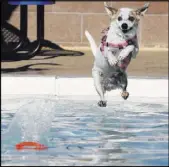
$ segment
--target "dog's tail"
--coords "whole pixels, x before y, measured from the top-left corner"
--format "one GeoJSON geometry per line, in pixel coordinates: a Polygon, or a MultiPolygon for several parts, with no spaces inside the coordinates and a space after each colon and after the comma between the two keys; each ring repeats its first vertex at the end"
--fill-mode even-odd
{"type": "Polygon", "coordinates": [[[93,55],[96,56],[97,45],[96,44],[93,38],[90,33],[89,33],[86,29],[85,34],[90,44],[93,55]]]}

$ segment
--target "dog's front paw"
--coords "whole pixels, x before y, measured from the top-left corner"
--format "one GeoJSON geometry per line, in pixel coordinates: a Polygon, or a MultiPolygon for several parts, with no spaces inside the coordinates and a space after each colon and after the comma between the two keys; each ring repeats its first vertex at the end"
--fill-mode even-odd
{"type": "Polygon", "coordinates": [[[118,57],[118,61],[120,61],[124,60],[127,56],[128,55],[121,55],[118,57]]]}
{"type": "Polygon", "coordinates": [[[105,101],[99,101],[98,104],[98,106],[102,107],[106,107],[107,106],[107,102],[105,101]]]}
{"type": "Polygon", "coordinates": [[[115,66],[118,62],[118,59],[114,56],[112,56],[108,58],[108,61],[111,66],[115,66]]]}
{"type": "Polygon", "coordinates": [[[124,100],[125,100],[129,97],[129,93],[127,91],[123,91],[121,95],[124,100]]]}
{"type": "Polygon", "coordinates": [[[131,51],[132,53],[134,49],[134,45],[130,45],[128,46],[121,51],[118,57],[119,62],[120,61],[125,59],[130,53],[131,51]]]}

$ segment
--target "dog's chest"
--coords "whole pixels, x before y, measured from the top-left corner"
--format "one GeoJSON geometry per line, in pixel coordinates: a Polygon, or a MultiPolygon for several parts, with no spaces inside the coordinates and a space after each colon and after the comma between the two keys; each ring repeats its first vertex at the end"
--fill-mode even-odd
{"type": "Polygon", "coordinates": [[[110,42],[116,44],[121,43],[126,41],[126,38],[122,35],[119,33],[115,31],[116,32],[112,32],[112,30],[109,30],[107,35],[107,39],[106,42],[110,42]]]}

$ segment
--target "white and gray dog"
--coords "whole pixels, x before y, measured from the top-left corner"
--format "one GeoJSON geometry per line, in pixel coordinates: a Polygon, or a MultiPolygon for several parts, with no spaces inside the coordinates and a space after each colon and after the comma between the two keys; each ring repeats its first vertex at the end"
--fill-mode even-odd
{"type": "Polygon", "coordinates": [[[97,46],[93,38],[88,31],[85,31],[85,34],[90,44],[92,52],[95,58],[94,66],[92,70],[92,74],[94,81],[95,88],[100,97],[100,101],[97,103],[101,107],[105,107],[107,102],[106,101],[104,95],[106,91],[110,91],[116,89],[121,89],[122,93],[121,95],[124,99],[128,99],[129,94],[127,91],[127,87],[128,83],[127,78],[126,69],[130,62],[131,58],[135,58],[137,54],[139,49],[137,35],[138,26],[140,18],[147,10],[149,6],[149,3],[145,4],[144,6],[140,8],[135,10],[130,8],[120,8],[119,10],[111,7],[104,1],[104,5],[107,12],[111,19],[111,23],[109,27],[104,31],[104,35],[99,46],[97,46]]]}

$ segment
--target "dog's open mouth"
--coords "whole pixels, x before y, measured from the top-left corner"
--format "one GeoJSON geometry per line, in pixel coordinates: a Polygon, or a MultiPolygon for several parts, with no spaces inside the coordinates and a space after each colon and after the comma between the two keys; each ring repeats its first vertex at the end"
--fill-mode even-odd
{"type": "Polygon", "coordinates": [[[122,31],[123,33],[127,33],[129,31],[127,29],[123,29],[122,31]]]}
{"type": "Polygon", "coordinates": [[[128,31],[132,30],[132,26],[130,29],[122,29],[122,32],[125,33],[130,32],[128,31]]]}

